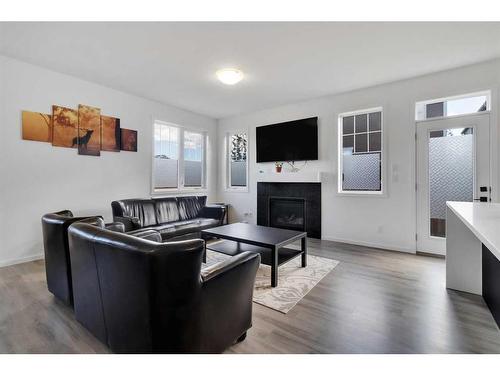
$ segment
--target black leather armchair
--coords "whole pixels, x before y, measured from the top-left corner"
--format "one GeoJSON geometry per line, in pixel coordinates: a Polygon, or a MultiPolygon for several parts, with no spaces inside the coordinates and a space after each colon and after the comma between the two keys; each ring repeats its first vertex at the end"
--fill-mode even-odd
{"type": "MultiPolygon", "coordinates": [[[[72,212],[68,210],[47,214],[42,217],[42,226],[47,284],[49,291],[62,301],[69,305],[73,305],[72,280],[71,276],[70,257],[68,243],[68,228],[73,222],[81,221],[107,229],[119,232],[124,232],[125,228],[122,223],[115,223],[105,224],[101,216],[86,217],[74,217],[72,212]]],[[[131,234],[137,236],[144,236],[154,240],[158,240],[159,233],[151,230],[140,230],[131,234]]]]}
{"type": "Polygon", "coordinates": [[[69,240],[74,289],[74,306],[76,319],[98,338],[115,352],[122,353],[214,353],[221,352],[239,339],[243,339],[252,323],[252,300],[255,277],[260,261],[260,255],[252,253],[243,253],[231,258],[227,261],[208,268],[201,272],[201,267],[205,241],[198,239],[176,242],[158,243],[103,229],[83,223],[74,223],[69,229],[69,240]]]}

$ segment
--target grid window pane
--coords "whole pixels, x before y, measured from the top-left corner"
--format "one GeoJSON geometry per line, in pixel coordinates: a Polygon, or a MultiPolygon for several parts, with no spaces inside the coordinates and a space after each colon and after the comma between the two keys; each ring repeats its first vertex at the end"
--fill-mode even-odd
{"type": "Polygon", "coordinates": [[[203,146],[203,136],[201,133],[197,133],[185,131],[184,134],[184,186],[189,187],[202,187],[202,182],[203,146]]]}
{"type": "Polygon", "coordinates": [[[370,152],[377,151],[381,151],[381,132],[375,132],[373,133],[369,133],[369,150],[370,152]]]}
{"type": "Polygon", "coordinates": [[[232,134],[229,138],[229,150],[230,172],[230,187],[243,187],[247,186],[247,133],[239,133],[237,134],[232,134]]]}
{"type": "Polygon", "coordinates": [[[368,150],[367,138],[367,134],[356,134],[355,137],[355,152],[358,153],[363,152],[367,152],[368,150]]]}
{"type": "Polygon", "coordinates": [[[342,144],[344,154],[347,153],[352,154],[354,151],[354,135],[349,135],[347,136],[343,136],[343,146],[342,144]]]}
{"type": "Polygon", "coordinates": [[[449,116],[462,115],[462,114],[482,112],[487,110],[487,96],[478,96],[474,97],[455,99],[447,101],[446,106],[446,115],[449,116]]]}
{"type": "Polygon", "coordinates": [[[363,132],[367,132],[367,115],[365,114],[361,114],[363,115],[356,115],[355,118],[355,129],[356,133],[363,132]]]}
{"type": "Polygon", "coordinates": [[[179,128],[162,124],[155,124],[154,139],[154,188],[178,188],[178,160],[179,138],[179,128]]]}
{"type": "Polygon", "coordinates": [[[369,131],[380,131],[381,129],[381,112],[376,112],[374,113],[370,113],[369,116],[369,131]]]}
{"type": "Polygon", "coordinates": [[[444,116],[444,102],[437,102],[439,103],[435,103],[427,104],[426,109],[426,118],[429,118],[440,117],[444,116]]]}
{"type": "Polygon", "coordinates": [[[348,117],[344,117],[343,120],[343,134],[353,134],[354,132],[354,116],[350,116],[348,117]]]}

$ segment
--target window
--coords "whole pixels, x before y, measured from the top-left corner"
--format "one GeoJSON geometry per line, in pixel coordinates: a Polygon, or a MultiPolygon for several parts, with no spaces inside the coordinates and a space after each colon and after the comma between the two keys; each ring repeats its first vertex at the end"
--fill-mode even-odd
{"type": "Polygon", "coordinates": [[[174,125],[158,121],[154,124],[153,190],[158,191],[169,189],[198,188],[204,188],[205,170],[205,141],[206,137],[204,133],[188,131],[174,125]]]}
{"type": "Polygon", "coordinates": [[[366,110],[339,115],[339,193],[382,193],[382,163],[383,139],[382,108],[376,108],[378,109],[366,110]]]}
{"type": "Polygon", "coordinates": [[[184,134],[184,187],[202,187],[203,171],[203,135],[199,133],[195,133],[186,131],[184,134]]]}
{"type": "Polygon", "coordinates": [[[228,165],[228,188],[247,188],[247,182],[248,167],[247,158],[247,133],[242,132],[238,133],[227,134],[228,165]]]}
{"type": "Polygon", "coordinates": [[[416,120],[419,121],[433,118],[446,117],[469,114],[487,111],[490,111],[490,92],[482,92],[480,93],[476,93],[463,95],[420,102],[416,103],[416,120]]]}

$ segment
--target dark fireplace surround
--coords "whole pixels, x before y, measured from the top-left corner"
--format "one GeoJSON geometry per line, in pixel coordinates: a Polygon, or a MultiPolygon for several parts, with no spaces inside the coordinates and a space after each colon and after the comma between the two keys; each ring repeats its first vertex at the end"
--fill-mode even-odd
{"type": "Polygon", "coordinates": [[[321,183],[277,182],[258,182],[257,187],[257,224],[260,225],[303,231],[307,231],[308,237],[315,238],[321,238],[321,183]]]}

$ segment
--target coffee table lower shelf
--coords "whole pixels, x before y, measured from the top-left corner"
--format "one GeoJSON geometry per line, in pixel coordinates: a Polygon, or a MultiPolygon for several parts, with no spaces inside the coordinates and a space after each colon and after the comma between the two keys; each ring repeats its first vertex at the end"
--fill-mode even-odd
{"type": "MultiPolygon", "coordinates": [[[[227,240],[223,240],[215,243],[207,243],[206,247],[210,250],[231,256],[247,251],[261,254],[261,263],[267,265],[271,266],[272,254],[272,250],[268,248],[227,240]]],[[[284,247],[279,249],[278,254],[278,266],[280,266],[302,254],[301,250],[284,247]]]]}

